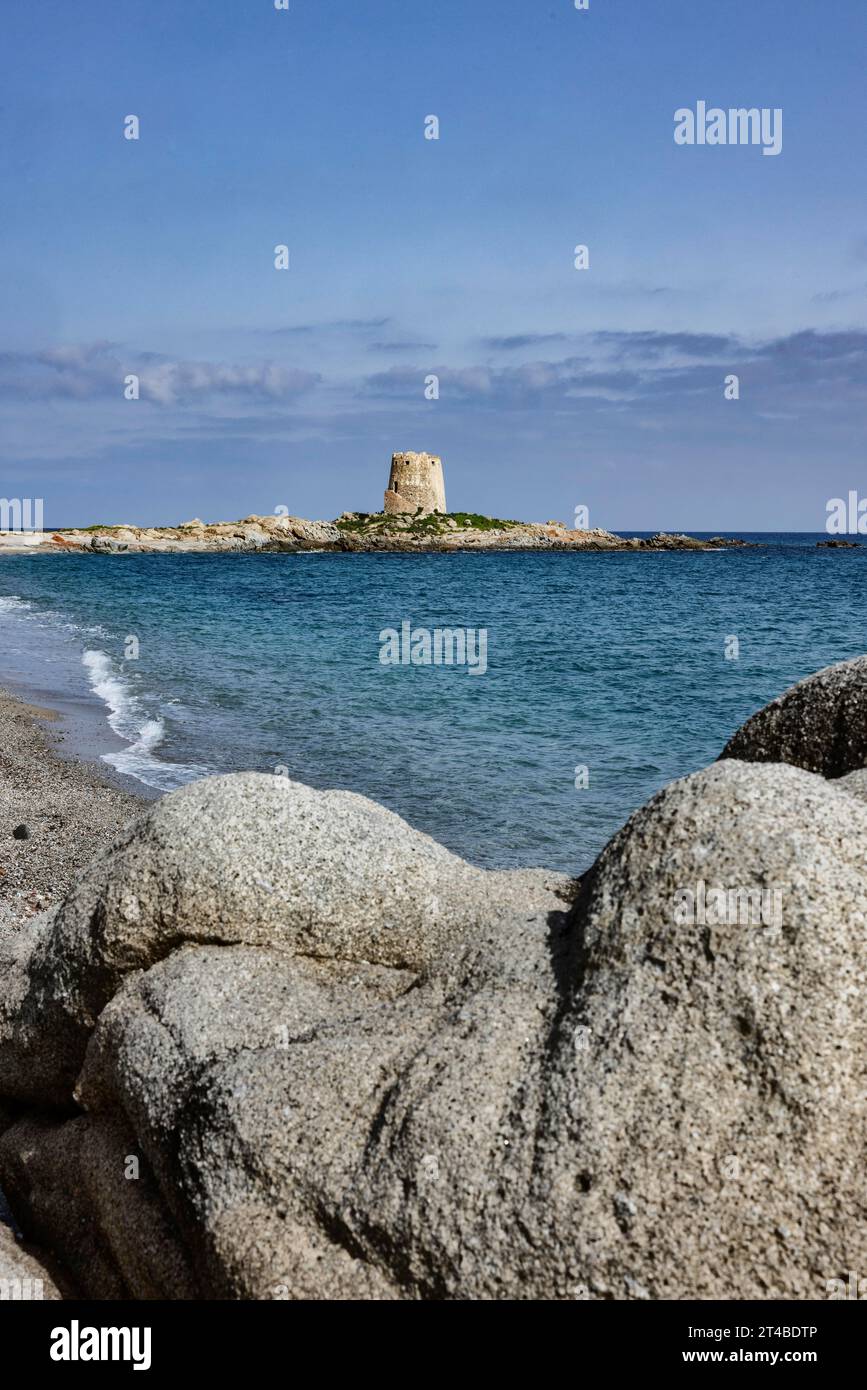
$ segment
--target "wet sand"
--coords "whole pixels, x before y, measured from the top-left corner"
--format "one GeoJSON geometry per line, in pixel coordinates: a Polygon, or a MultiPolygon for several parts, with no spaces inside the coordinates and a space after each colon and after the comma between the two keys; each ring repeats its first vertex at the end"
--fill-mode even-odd
{"type": "Polygon", "coordinates": [[[74,711],[37,706],[0,688],[0,937],[10,933],[21,923],[61,900],[79,872],[113,841],[125,824],[142,813],[148,799],[125,787],[105,764],[77,758],[72,750],[77,744],[74,711]]]}

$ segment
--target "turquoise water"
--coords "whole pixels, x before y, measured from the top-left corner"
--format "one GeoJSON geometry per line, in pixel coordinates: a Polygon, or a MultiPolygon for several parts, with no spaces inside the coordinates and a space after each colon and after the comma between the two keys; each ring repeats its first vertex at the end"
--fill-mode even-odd
{"type": "Polygon", "coordinates": [[[0,560],[0,676],[63,695],[87,694],[106,715],[106,755],[118,769],[164,791],[206,773],[244,769],[275,770],[317,787],[347,787],[378,800],[474,863],[490,866],[541,865],[580,872],[630,813],[660,786],[715,759],[731,732],[756,708],[814,669],[867,651],[867,550],[818,551],[815,536],[766,537],[756,549],[712,553],[566,554],[117,556],[23,556],[0,560]],[[409,620],[414,627],[487,629],[487,672],[476,676],[457,666],[385,666],[379,661],[381,631],[409,620]],[[739,660],[724,658],[729,636],[739,639],[739,660]],[[124,659],[128,637],[138,638],[139,659],[124,659]],[[576,766],[588,769],[589,785],[576,790],[576,766]]]}

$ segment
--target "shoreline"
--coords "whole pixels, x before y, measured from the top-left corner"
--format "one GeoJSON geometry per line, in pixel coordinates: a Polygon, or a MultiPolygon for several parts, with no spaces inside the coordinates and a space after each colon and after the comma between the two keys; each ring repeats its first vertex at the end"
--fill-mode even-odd
{"type": "Polygon", "coordinates": [[[47,727],[42,732],[50,736],[50,755],[62,763],[73,763],[88,767],[110,788],[147,802],[158,799],[164,792],[131,773],[123,772],[103,757],[130,749],[130,742],[117,734],[111,726],[106,705],[95,693],[76,694],[43,685],[28,678],[4,672],[0,678],[0,692],[27,709],[39,711],[34,717],[44,721],[47,727]]]}
{"type": "Polygon", "coordinates": [[[122,784],[133,782],[107,766],[83,756],[72,710],[34,702],[4,679],[0,692],[0,936],[8,936],[34,916],[61,901],[77,875],[116,839],[126,824],[140,815],[154,798],[122,784]]]}

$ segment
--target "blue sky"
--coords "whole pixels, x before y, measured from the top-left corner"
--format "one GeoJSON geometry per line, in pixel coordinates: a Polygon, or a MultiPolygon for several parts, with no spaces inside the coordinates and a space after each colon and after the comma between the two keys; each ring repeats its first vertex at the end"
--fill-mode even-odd
{"type": "Polygon", "coordinates": [[[0,97],[0,435],[3,496],[42,496],[52,524],[234,517],[287,505],[294,514],[329,517],[346,508],[379,509],[391,451],[418,447],[443,454],[450,507],[544,520],[589,505],[592,524],[618,529],[822,529],[826,498],[867,486],[867,193],[867,9],[862,0],[593,1],[584,13],[570,0],[295,0],[284,13],[269,0],[47,0],[4,5],[0,97]],[[770,159],[756,147],[677,147],[673,112],[697,104],[783,108],[783,153],[770,159]],[[138,373],[143,398],[124,401],[123,378],[138,373]],[[740,400],[723,400],[726,374],[740,375],[740,400]],[[276,244],[290,246],[290,271],[273,269],[276,244]],[[574,270],[575,244],[590,246],[590,270],[574,270]],[[140,140],[122,138],[126,115],[140,116],[140,140]],[[427,115],[439,116],[440,140],[423,139],[427,115]],[[440,377],[440,400],[424,400],[427,375],[440,377]]]}

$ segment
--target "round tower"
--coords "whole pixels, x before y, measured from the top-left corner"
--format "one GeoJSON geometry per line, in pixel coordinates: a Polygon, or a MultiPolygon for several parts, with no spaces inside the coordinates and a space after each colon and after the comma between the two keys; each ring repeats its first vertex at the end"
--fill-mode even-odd
{"type": "Polygon", "coordinates": [[[427,453],[404,452],[393,454],[392,459],[388,487],[384,495],[384,511],[388,514],[416,513],[421,508],[422,513],[446,512],[446,503],[443,471],[441,458],[427,453]]]}

